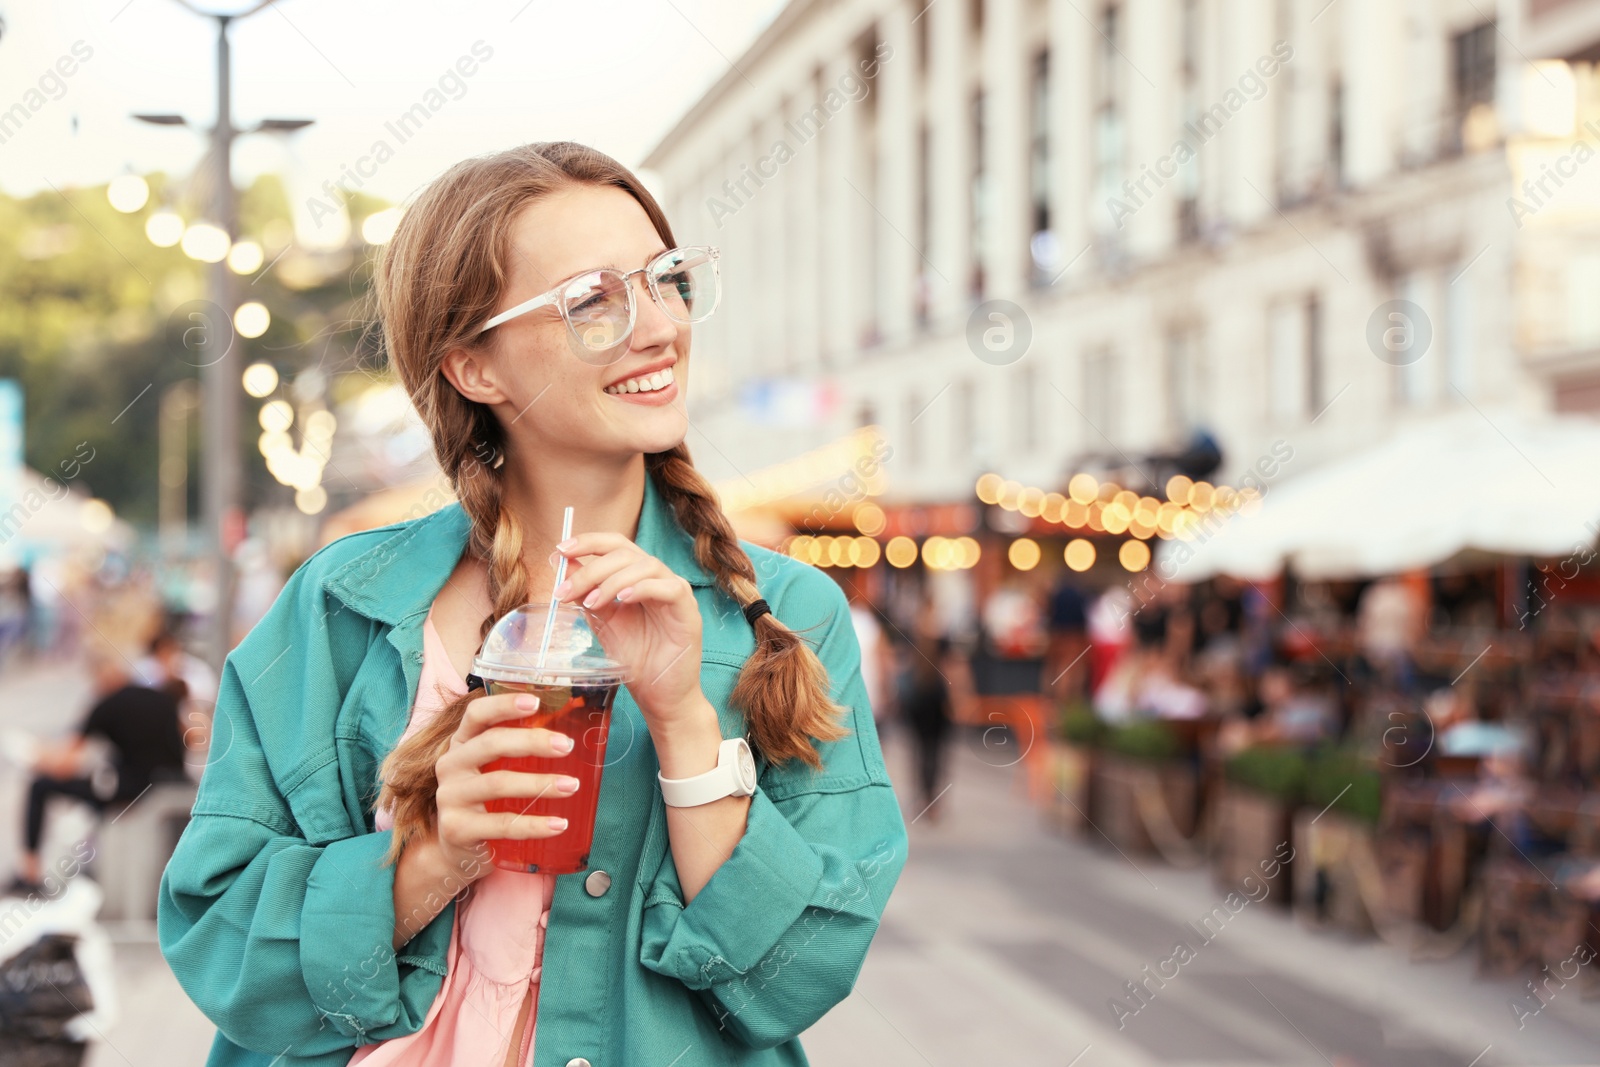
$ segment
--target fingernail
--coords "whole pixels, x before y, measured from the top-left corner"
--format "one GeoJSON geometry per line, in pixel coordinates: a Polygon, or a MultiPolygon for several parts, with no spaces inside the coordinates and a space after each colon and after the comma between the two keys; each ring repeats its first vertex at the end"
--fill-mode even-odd
{"type": "Polygon", "coordinates": [[[558,734],[553,737],[551,743],[553,748],[557,751],[563,753],[570,752],[574,746],[574,741],[570,736],[558,734]]]}
{"type": "Polygon", "coordinates": [[[559,552],[552,552],[548,558],[547,563],[553,567],[557,565],[560,557],[559,552]]]}
{"type": "Polygon", "coordinates": [[[593,608],[599,602],[600,596],[599,590],[594,590],[584,599],[583,603],[586,608],[593,608]]]}
{"type": "Polygon", "coordinates": [[[553,830],[560,831],[566,829],[569,821],[565,818],[557,816],[557,817],[547,817],[547,825],[553,830]]]}
{"type": "Polygon", "coordinates": [[[577,778],[569,777],[564,777],[559,780],[558,787],[562,792],[568,793],[575,792],[581,784],[577,778]]]}
{"type": "Polygon", "coordinates": [[[538,698],[529,694],[521,694],[516,697],[514,705],[518,710],[529,711],[537,710],[539,706],[538,698]]]}
{"type": "Polygon", "coordinates": [[[557,544],[557,550],[563,552],[570,550],[575,544],[575,539],[568,539],[557,544]]]}

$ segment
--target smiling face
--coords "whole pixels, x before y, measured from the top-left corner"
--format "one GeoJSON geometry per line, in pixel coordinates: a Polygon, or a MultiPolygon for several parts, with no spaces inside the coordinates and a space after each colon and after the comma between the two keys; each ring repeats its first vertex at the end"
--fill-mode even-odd
{"type": "MultiPolygon", "coordinates": [[[[586,455],[623,457],[670,450],[683,440],[688,426],[683,399],[692,326],[671,320],[650,295],[643,273],[630,278],[636,310],[633,331],[614,351],[586,352],[577,342],[554,304],[517,316],[492,329],[481,347],[451,351],[444,361],[444,373],[466,398],[489,406],[504,429],[511,456],[586,455]]],[[[574,185],[525,206],[515,218],[510,238],[507,285],[495,308],[497,313],[539,295],[581,273],[601,267],[633,271],[667,248],[640,204],[624,190],[608,186],[574,185]]]]}

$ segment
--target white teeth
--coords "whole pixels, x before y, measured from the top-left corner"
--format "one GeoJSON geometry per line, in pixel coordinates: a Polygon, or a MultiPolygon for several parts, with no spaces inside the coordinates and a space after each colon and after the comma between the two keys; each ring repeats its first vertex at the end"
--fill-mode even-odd
{"type": "Polygon", "coordinates": [[[606,387],[606,392],[616,395],[627,393],[646,392],[658,390],[673,382],[674,378],[672,367],[667,367],[655,373],[638,377],[616,385],[606,387]]]}

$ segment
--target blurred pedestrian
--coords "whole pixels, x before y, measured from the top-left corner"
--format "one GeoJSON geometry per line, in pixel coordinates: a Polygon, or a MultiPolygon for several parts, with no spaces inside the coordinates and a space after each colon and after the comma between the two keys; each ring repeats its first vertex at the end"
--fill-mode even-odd
{"type": "Polygon", "coordinates": [[[861,673],[872,709],[874,722],[881,737],[891,711],[891,702],[886,680],[891,669],[890,654],[876,610],[854,583],[846,583],[846,590],[849,597],[851,618],[861,652],[861,673]]]}
{"type": "Polygon", "coordinates": [[[942,793],[949,783],[943,781],[947,744],[953,728],[950,686],[941,666],[948,650],[948,639],[938,631],[933,603],[928,600],[919,613],[911,637],[907,660],[902,671],[899,698],[900,715],[913,740],[914,756],[921,808],[932,822],[939,822],[942,793]]]}
{"type": "Polygon", "coordinates": [[[1046,695],[1066,703],[1075,703],[1084,699],[1090,667],[1085,660],[1088,647],[1088,602],[1070,576],[1064,574],[1050,594],[1047,614],[1049,643],[1043,674],[1046,695]]]}
{"type": "Polygon", "coordinates": [[[184,778],[184,751],[179,729],[178,696],[176,688],[156,689],[134,684],[130,667],[117,650],[103,644],[89,650],[97,701],[80,729],[66,741],[40,745],[33,758],[34,777],[28,792],[24,825],[24,850],[10,892],[16,894],[39,893],[43,888],[39,850],[43,837],[46,809],[51,798],[64,797],[79,800],[102,812],[108,805],[133,802],[156,782],[184,778]],[[92,770],[87,756],[90,738],[99,738],[110,746],[110,765],[92,770]]]}

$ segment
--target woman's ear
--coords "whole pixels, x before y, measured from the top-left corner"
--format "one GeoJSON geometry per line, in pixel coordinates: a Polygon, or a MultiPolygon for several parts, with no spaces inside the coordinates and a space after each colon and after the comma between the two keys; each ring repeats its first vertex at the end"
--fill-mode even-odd
{"type": "Polygon", "coordinates": [[[441,370],[447,379],[463,397],[471,401],[491,406],[502,402],[507,398],[496,381],[483,351],[475,351],[464,348],[456,348],[449,351],[442,361],[441,370]]]}

